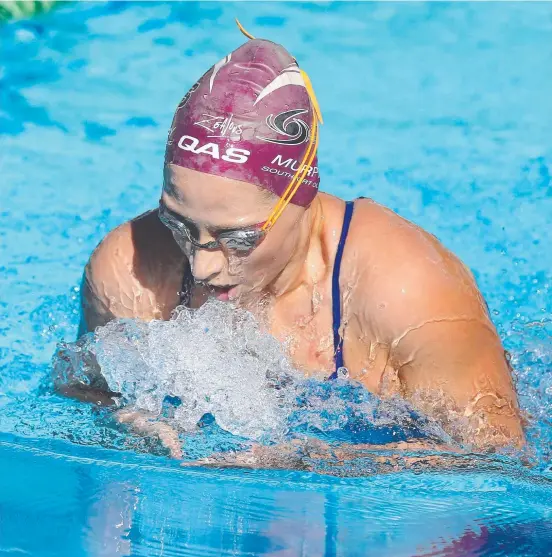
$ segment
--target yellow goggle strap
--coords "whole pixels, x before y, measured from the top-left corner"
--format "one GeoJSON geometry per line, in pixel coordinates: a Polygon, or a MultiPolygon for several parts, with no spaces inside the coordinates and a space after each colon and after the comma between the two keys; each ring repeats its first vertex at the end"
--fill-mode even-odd
{"type": "Polygon", "coordinates": [[[318,120],[322,121],[319,106],[310,81],[306,72],[300,70],[304,80],[313,108],[313,117],[309,144],[303,157],[301,164],[267,220],[262,229],[267,232],[274,224],[281,215],[286,206],[290,203],[292,199],[311,167],[318,147],[318,120]]]}
{"type": "Polygon", "coordinates": [[[245,30],[245,29],[241,24],[237,18],[235,18],[236,23],[240,31],[248,38],[253,40],[256,38],[253,36],[245,30]]]}
{"type": "MultiPolygon", "coordinates": [[[[300,69],[313,109],[313,118],[309,143],[302,160],[301,164],[280,199],[263,226],[262,230],[267,231],[273,226],[293,197],[310,169],[318,148],[318,122],[323,123],[322,117],[319,105],[310,79],[305,71],[300,69]]],[[[254,39],[254,36],[247,32],[236,17],[235,20],[239,29],[244,35],[250,39],[254,39]]]]}
{"type": "Polygon", "coordinates": [[[311,136],[306,152],[300,165],[289,185],[284,192],[282,196],[265,223],[262,230],[267,231],[273,226],[282,213],[285,208],[290,202],[307,174],[309,169],[312,165],[316,153],[318,142],[318,128],[316,118],[313,117],[311,136]]]}
{"type": "Polygon", "coordinates": [[[315,113],[320,124],[323,124],[323,120],[320,109],[312,84],[308,75],[305,71],[300,69],[300,72],[302,76],[313,107],[315,113]]]}

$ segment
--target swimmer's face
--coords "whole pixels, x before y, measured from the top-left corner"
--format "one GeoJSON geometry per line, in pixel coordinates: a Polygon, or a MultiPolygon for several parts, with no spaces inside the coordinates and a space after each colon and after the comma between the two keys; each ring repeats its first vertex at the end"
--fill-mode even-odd
{"type": "MultiPolygon", "coordinates": [[[[244,182],[202,173],[174,165],[166,165],[164,173],[164,188],[162,200],[168,210],[184,224],[196,243],[204,244],[223,238],[220,234],[231,230],[258,230],[267,219],[279,199],[276,195],[244,182]]],[[[214,288],[213,292],[219,299],[227,300],[261,293],[282,271],[292,256],[299,240],[299,229],[297,225],[305,212],[304,208],[289,204],[275,224],[267,233],[260,244],[250,251],[228,250],[223,241],[216,249],[196,249],[183,233],[173,231],[174,238],[190,261],[192,273],[196,281],[214,288]]]]}

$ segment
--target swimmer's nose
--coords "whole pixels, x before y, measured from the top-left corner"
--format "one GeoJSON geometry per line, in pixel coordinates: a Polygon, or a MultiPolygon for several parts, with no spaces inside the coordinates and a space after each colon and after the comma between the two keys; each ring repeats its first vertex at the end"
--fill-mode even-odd
{"type": "Polygon", "coordinates": [[[192,274],[196,281],[203,281],[207,282],[224,270],[225,262],[226,261],[224,255],[221,250],[211,250],[197,249],[190,257],[190,262],[192,274]]]}

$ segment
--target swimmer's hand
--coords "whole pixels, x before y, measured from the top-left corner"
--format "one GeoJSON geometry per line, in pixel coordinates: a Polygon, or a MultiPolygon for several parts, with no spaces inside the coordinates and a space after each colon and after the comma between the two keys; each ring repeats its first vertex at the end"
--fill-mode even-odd
{"type": "Polygon", "coordinates": [[[157,437],[161,442],[170,452],[171,457],[177,459],[182,458],[182,445],[177,430],[166,423],[160,421],[154,414],[143,411],[138,411],[132,408],[122,408],[113,414],[118,423],[128,425],[131,431],[138,435],[146,437],[157,437]]]}

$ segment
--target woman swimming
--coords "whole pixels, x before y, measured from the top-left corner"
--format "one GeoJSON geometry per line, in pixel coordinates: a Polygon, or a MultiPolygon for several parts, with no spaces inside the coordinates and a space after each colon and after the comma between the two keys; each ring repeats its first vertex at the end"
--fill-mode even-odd
{"type": "MultiPolygon", "coordinates": [[[[127,222],[108,234],[95,250],[86,266],[82,291],[82,333],[116,318],[167,319],[179,304],[197,308],[210,297],[250,309],[285,346],[292,363],[307,375],[330,379],[340,375],[360,382],[369,390],[383,397],[400,395],[431,416],[441,412],[443,405],[469,425],[460,435],[478,447],[523,443],[523,433],[509,366],[484,301],[469,270],[432,235],[368,198],[347,202],[318,190],[320,180],[317,152],[321,114],[308,77],[282,45],[253,38],[210,68],[181,100],[174,116],[166,147],[163,187],[159,207],[127,222]]],[[[69,395],[93,397],[84,385],[65,389],[69,395]]]]}

